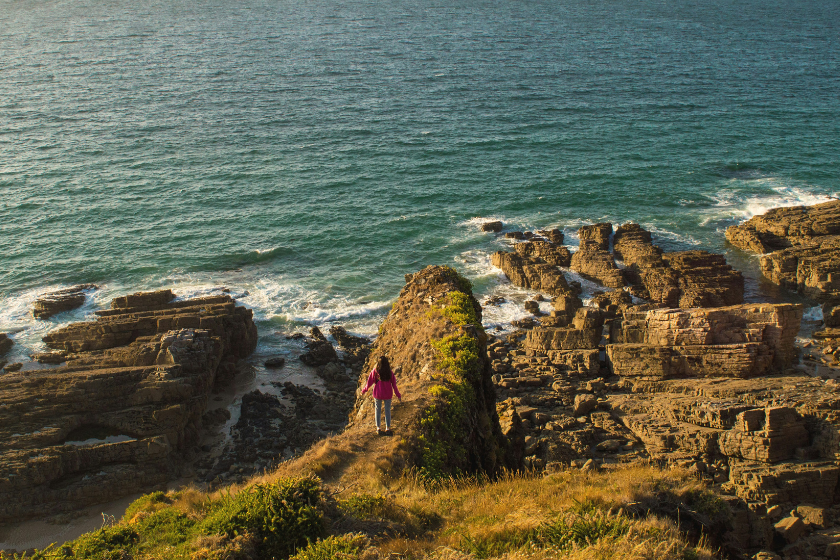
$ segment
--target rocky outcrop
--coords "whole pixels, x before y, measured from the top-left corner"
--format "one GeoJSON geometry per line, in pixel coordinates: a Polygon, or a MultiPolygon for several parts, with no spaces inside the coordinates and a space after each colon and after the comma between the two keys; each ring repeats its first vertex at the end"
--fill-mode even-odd
{"type": "Polygon", "coordinates": [[[744,285],[743,276],[728,265],[722,255],[697,250],[666,253],[652,243],[652,235],[637,224],[630,223],[621,226],[616,230],[614,242],[615,257],[623,261],[626,268],[622,271],[630,283],[644,288],[643,297],[670,307],[719,307],[743,303],[744,285]]]}
{"type": "Polygon", "coordinates": [[[75,323],[52,332],[43,338],[48,347],[68,354],[106,350],[128,345],[141,337],[153,336],[170,330],[185,329],[203,329],[220,338],[223,345],[223,353],[234,358],[244,358],[255,349],[257,333],[250,310],[236,306],[232,298],[228,295],[214,296],[178,301],[169,289],[156,292],[140,293],[113,299],[110,310],[96,311],[97,321],[75,323]]]}
{"type": "Polygon", "coordinates": [[[659,309],[644,311],[626,311],[621,319],[611,324],[610,343],[606,348],[609,364],[615,374],[624,377],[639,377],[665,379],[680,377],[754,377],[784,370],[792,364],[795,355],[794,340],[799,328],[803,310],[800,304],[748,304],[739,306],[708,309],[659,309]]]}
{"type": "MultiPolygon", "coordinates": [[[[469,283],[450,267],[430,266],[406,277],[406,284],[380,328],[367,360],[358,377],[355,404],[350,414],[351,421],[342,433],[325,439],[299,458],[283,465],[284,472],[316,471],[325,479],[341,481],[345,473],[375,470],[394,477],[412,467],[424,479],[435,480],[459,473],[494,473],[503,468],[513,468],[517,445],[506,437],[499,422],[489,364],[485,356],[487,338],[481,326],[481,308],[472,295],[469,283]],[[361,392],[370,371],[383,353],[389,357],[402,396],[401,402],[394,401],[393,416],[394,437],[380,437],[374,429],[372,399],[361,392]]],[[[508,422],[506,431],[514,438],[519,431],[508,422]]]]}
{"type": "Polygon", "coordinates": [[[770,281],[819,301],[840,301],[840,217],[840,201],[833,200],[826,203],[815,205],[773,209],[742,224],[729,227],[726,232],[726,239],[735,246],[747,251],[761,254],[761,272],[770,281]]]}
{"type": "Polygon", "coordinates": [[[98,288],[95,284],[84,284],[48,293],[36,299],[33,305],[33,316],[38,319],[47,319],[56,314],[74,309],[83,305],[86,299],[87,292],[92,291],[98,288]]]}
{"type": "Polygon", "coordinates": [[[762,254],[795,246],[807,245],[820,237],[840,235],[840,200],[833,200],[828,202],[811,206],[799,206],[773,209],[762,215],[756,216],[741,224],[727,228],[725,236],[731,244],[746,251],[762,254]]]}
{"type": "Polygon", "coordinates": [[[256,330],[250,310],[236,306],[228,295],[175,302],[173,293],[168,290],[114,299],[111,310],[99,311],[97,321],[73,324],[47,335],[44,340],[66,360],[63,366],[4,375],[0,400],[0,521],[69,509],[105,501],[162,484],[178,473],[177,459],[196,443],[210,392],[220,378],[233,376],[235,359],[247,356],[256,346],[256,330]]]}
{"type": "Polygon", "coordinates": [[[609,251],[609,240],[613,232],[612,223],[597,223],[579,228],[578,235],[581,245],[587,242],[593,242],[600,250],[609,251]]]}
{"type": "Polygon", "coordinates": [[[503,223],[500,221],[489,221],[491,222],[486,222],[481,225],[481,230],[485,232],[493,232],[497,233],[502,231],[503,227],[503,223]]]}
{"type": "MultiPolygon", "coordinates": [[[[406,284],[380,330],[369,359],[359,378],[360,386],[367,382],[367,375],[381,354],[387,355],[392,364],[399,367],[398,377],[404,396],[418,400],[418,415],[408,421],[413,425],[408,434],[410,454],[405,459],[407,465],[414,465],[427,476],[433,477],[460,472],[493,472],[503,467],[510,467],[508,440],[501,434],[489,364],[484,358],[487,338],[481,326],[481,307],[473,297],[467,283],[452,268],[431,266],[415,274],[406,276],[406,284]]],[[[354,424],[371,422],[372,410],[360,396],[351,417],[354,424]]]]}
{"type": "Polygon", "coordinates": [[[353,369],[356,373],[360,373],[362,367],[370,354],[371,340],[364,337],[355,336],[348,333],[344,327],[338,326],[331,326],[330,333],[344,352],[344,364],[353,369]]]}

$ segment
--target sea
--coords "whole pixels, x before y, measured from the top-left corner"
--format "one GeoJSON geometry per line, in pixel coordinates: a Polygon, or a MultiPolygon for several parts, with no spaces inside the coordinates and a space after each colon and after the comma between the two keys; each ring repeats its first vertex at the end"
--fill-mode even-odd
{"type": "MultiPolygon", "coordinates": [[[[260,344],[251,359],[253,386],[270,392],[272,381],[312,377],[296,359],[303,347],[290,334],[337,325],[371,338],[404,283],[404,276],[431,264],[452,265],[472,281],[479,301],[500,294],[506,303],[484,309],[485,327],[501,333],[527,314],[521,304],[534,293],[512,286],[490,263],[490,253],[510,248],[509,239],[480,230],[485,221],[502,220],[505,231],[560,228],[574,249],[577,227],[593,222],[640,222],[666,250],[703,249],[722,253],[747,277],[747,299],[787,298],[759,280],[756,257],[726,246],[724,228],[775,207],[818,203],[840,195],[840,3],[835,0],[519,0],[183,0],[0,0],[0,328],[17,342],[6,360],[27,362],[31,353],[44,350],[42,335],[71,322],[90,319],[116,295],[171,287],[181,298],[229,292],[255,312],[260,344]],[[99,285],[82,308],[40,322],[31,316],[32,301],[44,293],[81,282],[99,285]],[[261,364],[270,356],[288,356],[286,369],[267,371],[261,364]]],[[[597,286],[583,282],[589,296],[597,286]]]]}

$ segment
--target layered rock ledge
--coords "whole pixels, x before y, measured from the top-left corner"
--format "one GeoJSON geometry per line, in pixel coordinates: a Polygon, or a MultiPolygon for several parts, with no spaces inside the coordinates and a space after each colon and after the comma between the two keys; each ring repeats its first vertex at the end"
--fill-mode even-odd
{"type": "Polygon", "coordinates": [[[217,383],[234,375],[236,360],[250,354],[256,346],[256,330],[250,310],[236,305],[229,295],[178,301],[170,290],[116,297],[110,310],[100,311],[97,321],[72,324],[47,335],[44,340],[56,352],[38,357],[45,362],[64,362],[60,367],[4,374],[0,397],[0,522],[63,511],[109,500],[162,484],[178,474],[179,460],[197,441],[209,394],[217,383]]]}

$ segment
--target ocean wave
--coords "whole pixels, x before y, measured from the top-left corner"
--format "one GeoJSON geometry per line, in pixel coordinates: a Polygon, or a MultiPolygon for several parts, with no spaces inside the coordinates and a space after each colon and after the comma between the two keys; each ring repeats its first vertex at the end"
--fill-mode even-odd
{"type": "MultiPolygon", "coordinates": [[[[231,253],[221,255],[214,259],[211,266],[215,267],[217,266],[223,270],[229,270],[251,265],[261,264],[273,261],[281,257],[296,254],[294,250],[281,246],[276,247],[231,253]]],[[[201,267],[202,270],[207,267],[201,267]]]]}
{"type": "Polygon", "coordinates": [[[821,306],[813,306],[805,309],[803,315],[802,320],[810,322],[818,322],[824,320],[823,311],[821,306]]]}
{"type": "Polygon", "coordinates": [[[692,236],[686,233],[676,232],[653,225],[643,225],[643,227],[652,233],[654,244],[659,244],[660,241],[665,240],[678,244],[694,246],[701,246],[702,242],[696,239],[692,236]]]}

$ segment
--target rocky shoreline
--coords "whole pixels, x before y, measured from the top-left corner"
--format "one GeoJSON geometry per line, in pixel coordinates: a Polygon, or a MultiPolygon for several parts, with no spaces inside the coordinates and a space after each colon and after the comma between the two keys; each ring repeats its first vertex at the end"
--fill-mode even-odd
{"type": "MultiPolygon", "coordinates": [[[[789,559],[840,556],[840,506],[840,368],[840,265],[835,247],[840,231],[840,200],[812,207],[778,209],[727,230],[727,240],[742,250],[761,252],[761,272],[768,280],[822,303],[824,321],[813,333],[801,331],[804,306],[794,303],[744,303],[744,278],[723,256],[699,250],[666,252],[654,244],[652,234],[637,224],[593,224],[579,228],[580,249],[572,252],[560,231],[506,232],[500,221],[483,225],[483,231],[509,239],[513,250],[494,253],[490,260],[516,285],[538,293],[525,306],[533,317],[505,336],[477,334],[468,322],[454,330],[477,344],[488,385],[476,384],[472,389],[489,408],[466,422],[482,429],[473,436],[487,445],[480,453],[464,442],[465,463],[458,469],[494,471],[501,464],[547,474],[572,468],[588,471],[641,462],[688,468],[724,495],[734,515],[721,543],[729,554],[776,550],[789,559]],[[580,285],[565,276],[568,269],[605,288],[584,302],[580,285]]],[[[231,419],[225,409],[208,410],[209,399],[237,376],[238,364],[255,349],[257,335],[251,312],[226,295],[178,301],[170,290],[134,294],[117,299],[92,322],[76,323],[48,334],[43,340],[53,351],[32,357],[46,368],[21,371],[21,364],[5,365],[0,393],[1,522],[59,512],[158,487],[184,475],[211,488],[238,482],[305,453],[313,444],[367,417],[357,393],[373,349],[398,356],[402,378],[423,388],[436,354],[416,325],[429,321],[435,302],[448,302],[459,281],[444,270],[427,270],[407,278],[406,288],[382,327],[376,345],[335,325],[329,332],[340,352],[318,328],[312,328],[300,359],[324,381],[324,391],[288,382],[276,387],[278,394],[247,393],[223,449],[202,446],[201,437],[231,419]]],[[[76,306],[91,285],[82,285],[47,298],[35,308],[76,306]]],[[[400,449],[405,456],[392,466],[423,465],[435,450],[400,449]]],[[[14,341],[0,333],[0,359],[14,341]]],[[[283,367],[283,359],[274,359],[267,367],[283,367]]]]}

